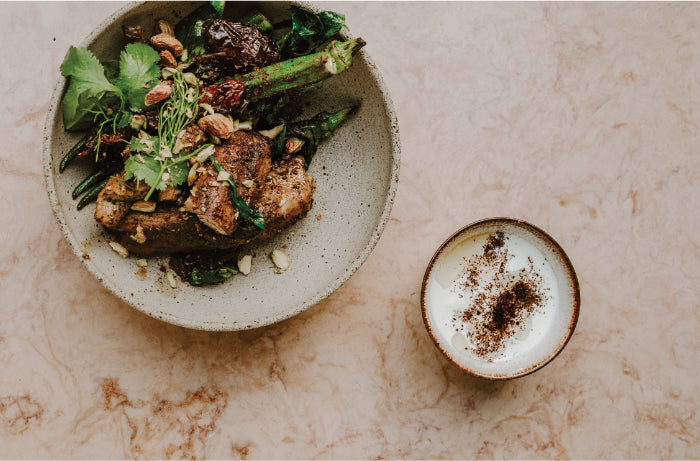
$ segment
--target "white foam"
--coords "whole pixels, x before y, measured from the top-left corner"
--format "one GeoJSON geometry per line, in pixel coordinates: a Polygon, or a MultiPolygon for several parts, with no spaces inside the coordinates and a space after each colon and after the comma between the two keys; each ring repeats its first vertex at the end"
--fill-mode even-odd
{"type": "MultiPolygon", "coordinates": [[[[426,308],[427,320],[442,349],[456,362],[465,368],[485,376],[517,375],[546,360],[558,350],[566,339],[573,314],[573,288],[565,262],[541,236],[530,232],[528,228],[500,222],[471,229],[457,238],[445,248],[431,270],[426,288],[426,308]],[[461,315],[471,304],[478,291],[463,285],[465,268],[470,259],[482,255],[487,238],[500,229],[506,236],[504,247],[511,256],[504,269],[516,278],[523,268],[532,273],[531,266],[539,275],[544,296],[538,308],[534,310],[496,352],[484,356],[477,353],[477,346],[470,340],[469,333],[474,324],[460,320],[461,315]]],[[[483,281],[496,276],[495,269],[481,274],[483,281]]]]}

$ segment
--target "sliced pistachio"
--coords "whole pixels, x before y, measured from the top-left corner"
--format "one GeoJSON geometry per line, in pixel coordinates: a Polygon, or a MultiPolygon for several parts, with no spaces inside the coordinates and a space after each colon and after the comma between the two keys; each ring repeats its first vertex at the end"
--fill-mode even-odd
{"type": "Polygon", "coordinates": [[[253,180],[247,179],[249,180],[246,180],[242,181],[242,185],[246,187],[246,188],[250,188],[254,186],[254,184],[255,184],[253,180]]]}
{"type": "Polygon", "coordinates": [[[148,263],[147,259],[143,258],[136,260],[136,265],[139,267],[144,268],[142,267],[147,267],[148,263]]]}

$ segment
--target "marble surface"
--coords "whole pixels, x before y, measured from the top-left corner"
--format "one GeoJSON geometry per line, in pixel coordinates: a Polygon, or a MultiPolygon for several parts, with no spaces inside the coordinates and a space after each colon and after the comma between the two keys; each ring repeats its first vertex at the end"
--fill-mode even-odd
{"type": "Polygon", "coordinates": [[[50,94],[67,47],[82,40],[92,26],[123,5],[114,3],[1,3],[0,9],[3,64],[0,68],[0,117],[5,148],[0,151],[0,427],[0,457],[22,458],[700,458],[699,302],[700,270],[700,110],[700,46],[700,4],[339,3],[328,6],[346,14],[353,33],[368,40],[367,49],[383,73],[397,108],[403,144],[401,178],[392,217],[378,246],[360,270],[331,297],[297,317],[272,327],[240,333],[214,334],[173,327],[140,314],[111,295],[81,266],[56,226],[46,195],[41,168],[41,134],[50,94]],[[578,272],[582,296],[581,317],[571,342],[556,360],[531,376],[507,382],[487,382],[468,376],[446,361],[430,341],[420,315],[419,288],[425,267],[436,246],[461,225],[492,215],[523,218],[547,230],[564,247],[578,272]]]}

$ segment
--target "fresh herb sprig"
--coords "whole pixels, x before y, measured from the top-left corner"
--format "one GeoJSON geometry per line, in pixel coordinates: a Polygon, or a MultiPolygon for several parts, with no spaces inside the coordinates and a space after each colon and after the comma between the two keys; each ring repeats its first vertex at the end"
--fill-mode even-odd
{"type": "Polygon", "coordinates": [[[178,136],[186,126],[195,120],[198,112],[199,88],[196,81],[190,80],[190,84],[186,81],[182,72],[179,71],[173,75],[172,93],[168,100],[162,105],[159,112],[158,129],[158,136],[150,136],[143,131],[138,138],[134,137],[129,144],[132,154],[125,163],[125,174],[124,179],[128,180],[134,178],[145,181],[151,188],[143,200],[149,200],[155,190],[163,190],[169,186],[177,187],[186,181],[189,170],[189,166],[186,161],[196,156],[205,149],[212,147],[210,143],[189,154],[175,149],[178,136]]]}
{"type": "Polygon", "coordinates": [[[150,46],[140,43],[129,44],[121,53],[118,67],[119,73],[110,72],[110,78],[106,77],[105,68],[95,56],[86,48],[71,47],[61,67],[61,74],[70,79],[62,101],[64,124],[66,130],[70,131],[86,129],[98,125],[98,133],[102,132],[106,126],[111,126],[113,132],[128,125],[133,114],[142,110],[145,106],[144,97],[150,87],[157,84],[161,71],[156,63],[159,59],[158,53],[150,46]]]}

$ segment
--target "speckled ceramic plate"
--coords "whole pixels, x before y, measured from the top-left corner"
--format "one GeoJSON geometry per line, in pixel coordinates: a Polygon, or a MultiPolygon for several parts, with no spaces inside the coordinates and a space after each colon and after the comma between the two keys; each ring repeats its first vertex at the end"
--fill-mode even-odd
{"type": "MultiPolygon", "coordinates": [[[[203,288],[192,287],[180,282],[175,290],[171,288],[159,268],[167,260],[151,258],[145,279],[138,277],[135,257],[123,259],[106,244],[106,234],[93,218],[94,204],[78,212],[70,194],[73,188],[89,171],[76,164],[59,175],[58,165],[63,155],[80,137],[79,133],[64,132],[60,103],[67,80],[60,76],[53,94],[45,126],[43,156],[48,194],[60,227],[77,255],[92,274],[117,296],[142,312],[167,322],[191,328],[210,330],[237,330],[253,328],[280,321],[301,312],[326,297],[343,284],[359,267],[373,249],[389,216],[398,179],[400,149],[397,121],[389,95],[375,66],[363,49],[355,58],[353,68],[303,95],[306,116],[322,110],[337,109],[351,103],[361,102],[359,111],[322,144],[309,170],[317,184],[313,207],[308,216],[269,241],[248,246],[254,256],[252,272],[247,276],[236,276],[221,285],[203,288]],[[284,245],[292,265],[283,275],[273,273],[268,253],[284,245]]],[[[195,3],[169,3],[153,2],[132,4],[118,11],[97,27],[82,43],[103,60],[117,58],[122,46],[121,24],[126,21],[142,24],[148,33],[157,18],[164,18],[173,23],[197,7],[195,3]]],[[[224,18],[239,18],[255,6],[274,21],[288,17],[288,3],[260,3],[232,2],[227,5],[224,18]]]]}

